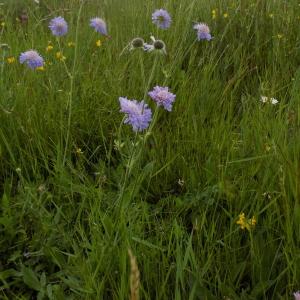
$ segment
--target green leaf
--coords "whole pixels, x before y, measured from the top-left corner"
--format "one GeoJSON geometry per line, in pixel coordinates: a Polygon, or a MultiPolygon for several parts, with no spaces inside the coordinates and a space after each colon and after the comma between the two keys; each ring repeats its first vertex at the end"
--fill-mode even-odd
{"type": "Polygon", "coordinates": [[[32,269],[28,268],[24,266],[22,266],[22,271],[21,271],[23,275],[23,279],[24,283],[30,287],[31,288],[37,291],[41,291],[42,288],[39,280],[37,276],[32,269]]]}

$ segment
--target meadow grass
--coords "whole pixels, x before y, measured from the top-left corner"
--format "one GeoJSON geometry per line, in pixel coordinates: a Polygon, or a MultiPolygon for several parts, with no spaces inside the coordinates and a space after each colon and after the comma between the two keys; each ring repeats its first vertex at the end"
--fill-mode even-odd
{"type": "MultiPolygon", "coordinates": [[[[2,0],[0,8],[1,77],[0,82],[0,191],[0,299],[7,299],[248,299],[293,299],[293,293],[300,288],[300,123],[299,102],[300,80],[299,31],[300,7],[297,0],[282,1],[170,0],[166,1],[146,0],[67,0],[32,1],[2,0]],[[161,109],[149,132],[135,134],[123,121],[118,100],[120,96],[141,100],[154,85],[167,85],[177,97],[171,113],[161,109]],[[140,37],[149,42],[151,34],[165,42],[167,55],[158,55],[141,50],[123,51],[133,38],[140,37]],[[32,48],[38,50],[47,62],[44,71],[33,71],[18,63],[20,53],[32,48]],[[69,24],[69,34],[56,40],[48,29],[49,19],[62,15],[69,24]],[[169,30],[158,29],[151,21],[151,14],[157,8],[166,8],[172,16],[172,24],[169,30]],[[111,39],[101,37],[89,27],[89,19],[96,16],[105,18],[111,39]],[[192,22],[207,22],[214,38],[210,41],[197,41],[192,22]],[[237,222],[241,213],[248,219],[255,218],[256,223],[242,230],[237,222]],[[262,95],[278,99],[278,105],[260,102],[262,95]],[[64,62],[55,57],[59,50],[67,58],[64,62]],[[55,49],[46,53],[49,40],[55,49]],[[16,63],[8,63],[7,58],[13,56],[16,63]],[[20,13],[28,17],[28,21],[20,19],[20,13]],[[101,39],[101,47],[96,46],[97,39],[101,39]]],[[[145,98],[154,111],[156,104],[145,98]]]]}

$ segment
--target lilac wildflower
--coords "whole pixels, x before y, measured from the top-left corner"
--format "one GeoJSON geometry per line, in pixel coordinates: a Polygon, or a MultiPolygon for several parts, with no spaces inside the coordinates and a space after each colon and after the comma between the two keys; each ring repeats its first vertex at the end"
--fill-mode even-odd
{"type": "Polygon", "coordinates": [[[68,25],[64,18],[59,16],[51,20],[49,24],[49,27],[52,32],[53,35],[56,36],[63,36],[67,34],[68,30],[68,25]]]}
{"type": "Polygon", "coordinates": [[[293,294],[294,295],[294,299],[296,300],[300,300],[300,291],[298,291],[293,294]]]}
{"type": "Polygon", "coordinates": [[[106,24],[104,20],[98,17],[97,17],[90,19],[90,26],[94,28],[96,32],[97,32],[103,35],[107,36],[108,32],[107,34],[107,28],[106,24]]]}
{"type": "Polygon", "coordinates": [[[164,87],[156,86],[153,90],[148,93],[148,94],[157,104],[157,106],[162,106],[168,111],[172,111],[172,105],[175,100],[176,96],[176,95],[170,92],[168,87],[164,87]]]}
{"type": "Polygon", "coordinates": [[[38,52],[34,50],[30,50],[20,54],[19,60],[21,64],[26,63],[28,67],[32,69],[36,69],[40,67],[43,67],[44,63],[44,59],[40,56],[38,52]]]}
{"type": "Polygon", "coordinates": [[[128,100],[127,98],[121,97],[120,96],[119,100],[121,108],[120,112],[122,112],[126,114],[126,118],[124,122],[126,124],[130,124],[135,132],[142,131],[147,128],[148,128],[150,121],[151,123],[152,115],[152,111],[144,101],[139,102],[135,100],[128,100]]]}
{"type": "Polygon", "coordinates": [[[170,27],[171,23],[171,18],[169,14],[166,10],[162,9],[157,9],[159,10],[155,10],[155,11],[152,15],[152,22],[158,26],[158,27],[162,29],[166,29],[170,27]]]}
{"type": "Polygon", "coordinates": [[[197,38],[199,41],[202,40],[206,40],[210,41],[212,38],[209,27],[204,23],[198,23],[193,26],[193,27],[197,32],[197,38]]]}

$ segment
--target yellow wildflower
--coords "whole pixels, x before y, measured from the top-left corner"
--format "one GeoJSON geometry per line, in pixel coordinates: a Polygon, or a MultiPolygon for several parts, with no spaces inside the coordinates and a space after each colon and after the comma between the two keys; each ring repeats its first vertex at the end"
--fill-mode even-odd
{"type": "Polygon", "coordinates": [[[75,47],[75,43],[73,42],[68,42],[68,47],[75,47]]]}
{"type": "Polygon", "coordinates": [[[269,152],[271,150],[271,146],[270,145],[266,143],[264,146],[266,152],[269,152]]]}
{"type": "Polygon", "coordinates": [[[229,14],[228,13],[224,13],[223,16],[224,18],[228,18],[229,14]]]}
{"type": "Polygon", "coordinates": [[[212,12],[212,19],[216,19],[217,15],[217,13],[216,9],[213,9],[212,12]]]}
{"type": "Polygon", "coordinates": [[[101,40],[100,39],[96,41],[96,46],[99,47],[102,45],[101,40]]]}
{"type": "Polygon", "coordinates": [[[63,53],[59,51],[59,52],[56,53],[56,58],[61,61],[67,60],[66,59],[66,58],[63,54],[63,53]]]}
{"type": "Polygon", "coordinates": [[[37,67],[36,70],[39,71],[45,71],[45,70],[44,66],[39,66],[41,67],[37,67]]]}
{"type": "Polygon", "coordinates": [[[82,149],[78,147],[76,147],[76,154],[78,155],[82,155],[83,153],[82,149]]]}
{"type": "Polygon", "coordinates": [[[255,217],[253,216],[250,220],[250,225],[254,227],[256,225],[257,221],[255,217]]]}
{"type": "Polygon", "coordinates": [[[255,226],[257,222],[255,217],[254,216],[250,219],[248,219],[246,218],[244,213],[241,213],[239,216],[239,218],[237,222],[235,223],[241,226],[240,227],[242,230],[247,229],[249,232],[251,228],[255,227],[255,226]]]}
{"type": "Polygon", "coordinates": [[[239,216],[239,220],[235,223],[239,225],[240,225],[241,229],[245,230],[243,229],[245,229],[247,224],[245,216],[244,212],[243,214],[242,212],[239,216]]]}
{"type": "Polygon", "coordinates": [[[50,44],[46,47],[46,52],[48,52],[52,51],[54,47],[50,44]]]}
{"type": "Polygon", "coordinates": [[[10,64],[16,63],[14,62],[16,61],[15,57],[11,56],[7,58],[7,63],[10,64]]]}

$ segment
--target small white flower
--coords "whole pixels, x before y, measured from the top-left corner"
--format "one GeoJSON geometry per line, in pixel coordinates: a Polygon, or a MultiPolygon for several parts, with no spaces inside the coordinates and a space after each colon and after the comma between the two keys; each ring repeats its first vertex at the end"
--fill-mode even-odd
{"type": "Polygon", "coordinates": [[[275,105],[278,103],[278,100],[274,98],[271,98],[271,102],[274,106],[275,105]]]}
{"type": "Polygon", "coordinates": [[[261,96],[261,100],[260,101],[264,103],[269,103],[275,105],[279,102],[277,99],[264,96],[261,96]]]}
{"type": "Polygon", "coordinates": [[[261,102],[265,103],[268,102],[268,97],[264,96],[261,96],[261,102]]]}

